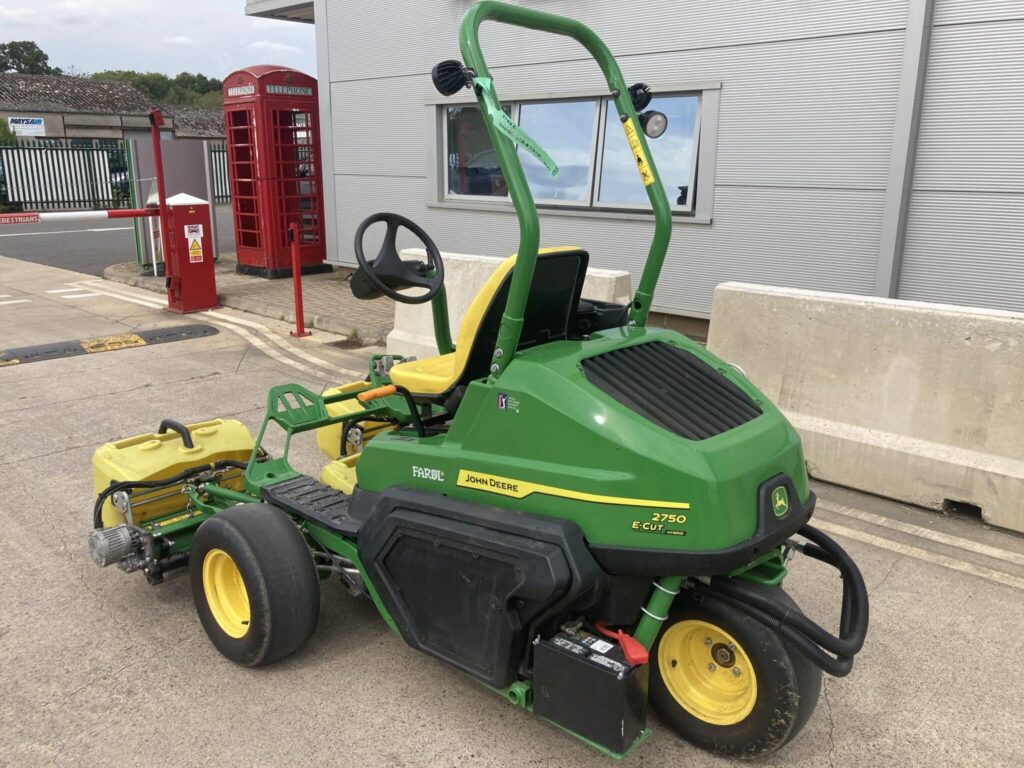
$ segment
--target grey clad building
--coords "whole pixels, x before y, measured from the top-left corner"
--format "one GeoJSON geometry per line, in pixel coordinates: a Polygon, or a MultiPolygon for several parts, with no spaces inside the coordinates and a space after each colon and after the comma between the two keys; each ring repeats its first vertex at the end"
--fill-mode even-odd
{"type": "MultiPolygon", "coordinates": [[[[1024,3],[1019,0],[797,0],[775,1],[656,0],[627,4],[605,0],[527,0],[523,5],[579,18],[600,33],[618,58],[627,82],[648,82],[671,125],[651,147],[675,208],[676,226],[654,308],[668,315],[707,318],[715,285],[730,280],[1024,311],[1024,3]]],[[[431,86],[429,69],[441,59],[458,58],[457,27],[470,0],[370,2],[259,0],[247,4],[249,14],[315,24],[327,211],[328,259],[350,266],[354,228],[367,214],[384,210],[402,213],[424,226],[444,251],[503,256],[515,251],[519,229],[470,92],[443,100],[431,86]]],[[[604,151],[625,141],[595,65],[569,40],[504,26],[485,25],[481,37],[498,93],[513,118],[541,143],[563,170],[555,181],[529,156],[523,158],[541,211],[542,245],[578,244],[589,250],[594,265],[640,273],[652,227],[635,169],[622,166],[623,153],[604,151]]]]}

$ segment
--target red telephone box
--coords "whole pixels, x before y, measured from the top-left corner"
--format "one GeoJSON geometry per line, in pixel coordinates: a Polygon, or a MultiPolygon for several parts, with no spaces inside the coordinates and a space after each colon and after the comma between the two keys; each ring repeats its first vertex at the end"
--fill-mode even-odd
{"type": "Polygon", "coordinates": [[[271,65],[257,65],[233,72],[224,79],[224,114],[237,253],[237,272],[273,278],[290,276],[292,271],[288,236],[290,223],[296,223],[299,228],[300,254],[303,274],[331,270],[331,266],[325,263],[322,180],[320,167],[317,80],[293,69],[271,65]]]}

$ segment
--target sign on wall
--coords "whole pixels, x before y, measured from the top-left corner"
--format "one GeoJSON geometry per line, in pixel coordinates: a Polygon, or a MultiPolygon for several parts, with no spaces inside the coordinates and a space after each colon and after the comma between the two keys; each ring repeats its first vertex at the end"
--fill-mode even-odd
{"type": "Polygon", "coordinates": [[[45,136],[45,130],[44,119],[41,117],[31,117],[13,116],[7,118],[9,128],[14,135],[21,136],[45,136]]]}
{"type": "Polygon", "coordinates": [[[311,86],[294,86],[286,85],[268,84],[265,91],[269,94],[282,95],[311,96],[313,91],[311,86]]]}

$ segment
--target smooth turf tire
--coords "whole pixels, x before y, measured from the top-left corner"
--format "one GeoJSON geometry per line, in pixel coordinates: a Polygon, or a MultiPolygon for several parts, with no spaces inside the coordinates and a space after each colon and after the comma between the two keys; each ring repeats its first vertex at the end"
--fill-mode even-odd
{"type": "Polygon", "coordinates": [[[194,601],[201,622],[212,642],[225,657],[240,665],[250,667],[266,665],[293,653],[305,644],[315,629],[319,615],[319,581],[311,552],[300,531],[286,514],[267,504],[244,504],[220,512],[202,524],[195,535],[190,552],[190,578],[194,601]]]}
{"type": "MultiPolygon", "coordinates": [[[[789,735],[783,744],[787,744],[798,735],[809,720],[817,706],[822,688],[822,670],[786,641],[783,641],[797,676],[799,699],[797,716],[789,735]]],[[[780,587],[763,588],[767,594],[775,599],[788,605],[796,611],[800,611],[799,605],[780,587]]]]}
{"type": "MultiPolygon", "coordinates": [[[[795,650],[789,647],[777,634],[731,606],[712,598],[697,601],[689,591],[680,595],[651,652],[650,701],[680,737],[705,750],[724,757],[748,759],[774,752],[796,736],[809,719],[817,703],[821,684],[821,671],[795,650]],[[704,644],[680,643],[679,638],[709,626],[708,635],[732,638],[738,648],[735,667],[752,667],[753,690],[733,691],[728,677],[720,685],[717,676],[726,672],[717,664],[715,672],[702,679],[700,671],[715,660],[704,644]],[[733,708],[723,716],[704,707],[702,696],[709,693],[702,684],[712,687],[717,703],[733,708]],[[688,654],[687,659],[677,659],[684,651],[688,654]],[[665,653],[660,652],[668,636],[665,653]]],[[[772,596],[796,606],[779,588],[769,588],[772,596]]]]}

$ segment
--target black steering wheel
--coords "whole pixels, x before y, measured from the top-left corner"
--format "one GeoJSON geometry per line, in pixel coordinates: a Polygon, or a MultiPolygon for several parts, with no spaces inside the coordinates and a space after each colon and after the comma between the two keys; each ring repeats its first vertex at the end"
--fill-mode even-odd
{"type": "MultiPolygon", "coordinates": [[[[426,303],[435,297],[444,285],[444,265],[437,246],[422,228],[410,220],[397,214],[383,212],[371,215],[360,224],[355,234],[354,249],[359,268],[372,288],[395,301],[410,304],[426,303]],[[396,238],[398,230],[403,227],[410,231],[425,248],[428,262],[401,260],[396,247],[396,238]],[[363,249],[363,239],[367,229],[377,222],[386,222],[387,228],[383,243],[377,257],[367,262],[363,249]],[[398,291],[411,287],[427,288],[425,293],[413,296],[403,294],[398,291]],[[433,276],[427,276],[432,270],[433,276]]],[[[353,291],[356,292],[357,275],[353,275],[353,291]]]]}

